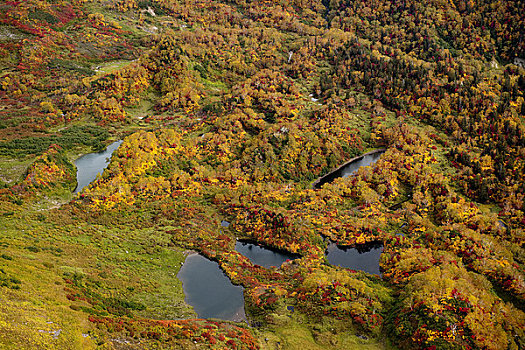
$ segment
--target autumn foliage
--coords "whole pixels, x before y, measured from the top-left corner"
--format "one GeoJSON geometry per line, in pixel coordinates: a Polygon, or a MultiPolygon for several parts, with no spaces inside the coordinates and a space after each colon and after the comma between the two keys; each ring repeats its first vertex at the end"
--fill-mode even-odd
{"type": "MultiPolygon", "coordinates": [[[[16,206],[16,196],[74,187],[74,169],[65,157],[66,151],[87,145],[99,149],[110,133],[123,141],[104,174],[60,209],[61,215],[117,229],[124,238],[132,231],[162,232],[165,247],[195,250],[216,262],[234,283],[244,286],[248,317],[269,330],[290,306],[309,319],[309,327],[336,319],[348,321],[346,327],[379,339],[387,337],[403,349],[520,349],[525,342],[525,283],[523,251],[525,240],[525,81],[523,28],[525,19],[519,1],[376,1],[372,6],[366,1],[199,1],[195,0],[43,1],[4,1],[0,6],[0,96],[0,148],[7,157],[34,157],[23,178],[1,191],[16,206]],[[380,260],[381,276],[330,265],[324,255],[330,241],[342,247],[362,247],[371,242],[384,246],[380,260]],[[297,255],[297,259],[268,270],[234,250],[238,238],[297,255]],[[379,150],[382,156],[373,164],[313,189],[313,182],[358,155],[379,150]],[[59,140],[66,147],[50,146],[43,140],[59,140]],[[222,219],[231,223],[228,228],[220,226],[222,219]]],[[[103,337],[121,337],[133,342],[145,341],[153,347],[175,342],[221,349],[259,349],[254,331],[230,323],[205,320],[158,321],[138,316],[143,306],[105,295],[95,281],[84,284],[66,278],[66,299],[80,303],[103,337]]]]}

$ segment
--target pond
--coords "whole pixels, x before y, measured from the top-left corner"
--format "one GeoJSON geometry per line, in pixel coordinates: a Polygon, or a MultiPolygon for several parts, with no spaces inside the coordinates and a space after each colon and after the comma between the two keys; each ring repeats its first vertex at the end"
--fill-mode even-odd
{"type": "Polygon", "coordinates": [[[102,173],[105,168],[109,165],[109,160],[113,152],[119,147],[122,142],[122,139],[111,144],[102,152],[86,154],[80,157],[74,162],[77,168],[77,186],[74,193],[78,193],[85,187],[95,180],[97,175],[102,173]]]}
{"type": "Polygon", "coordinates": [[[326,256],[330,264],[355,270],[360,270],[372,274],[382,276],[379,265],[380,256],[383,250],[383,244],[380,242],[375,242],[359,245],[356,247],[341,247],[330,241],[326,251],[326,256]]]}
{"type": "Polygon", "coordinates": [[[278,250],[267,248],[253,243],[242,241],[237,241],[235,246],[235,250],[245,256],[253,263],[264,267],[269,268],[273,266],[280,267],[282,263],[288,260],[292,260],[297,259],[299,255],[286,252],[278,250]]]}
{"type": "Polygon", "coordinates": [[[185,301],[194,308],[199,318],[214,318],[239,322],[246,321],[246,317],[244,309],[243,287],[233,285],[229,279],[220,268],[217,262],[212,261],[199,254],[194,253],[187,257],[177,276],[182,282],[185,295],[185,301]]]}
{"type": "Polygon", "coordinates": [[[352,159],[335,170],[320,178],[315,181],[312,185],[314,189],[319,189],[326,183],[332,182],[335,179],[339,177],[346,177],[352,174],[356,171],[363,166],[368,166],[376,162],[385,151],[384,149],[380,149],[366,153],[360,156],[356,157],[352,159]]]}

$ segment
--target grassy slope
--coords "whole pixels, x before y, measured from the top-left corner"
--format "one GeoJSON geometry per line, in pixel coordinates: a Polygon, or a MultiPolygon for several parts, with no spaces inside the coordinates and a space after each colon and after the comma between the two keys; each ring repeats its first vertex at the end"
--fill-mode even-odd
{"type": "Polygon", "coordinates": [[[378,350],[391,349],[391,347],[376,339],[371,339],[365,336],[361,335],[358,331],[348,327],[347,322],[334,320],[327,321],[313,325],[307,316],[301,314],[296,312],[292,313],[283,311],[281,315],[276,314],[272,315],[273,325],[267,330],[261,332],[260,336],[262,349],[283,349],[298,350],[309,349],[313,350],[330,349],[351,349],[378,350]]]}
{"type": "Polygon", "coordinates": [[[56,224],[64,219],[60,214],[57,218],[44,219],[49,214],[41,211],[35,212],[31,207],[17,208],[13,206],[7,208],[4,203],[0,220],[2,228],[0,268],[10,277],[17,277],[20,289],[0,288],[2,303],[0,310],[0,342],[3,348],[17,349],[24,348],[38,348],[85,349],[94,348],[95,344],[89,333],[92,326],[81,308],[90,305],[81,301],[72,302],[66,298],[65,279],[78,274],[84,279],[99,282],[103,294],[119,296],[134,291],[132,300],[145,306],[139,316],[157,319],[174,319],[194,316],[190,307],[185,303],[181,283],[176,277],[184,257],[181,251],[174,248],[165,247],[166,243],[160,235],[153,235],[150,230],[131,232],[123,236],[120,230],[88,225],[73,220],[62,225],[56,224]],[[4,215],[11,210],[15,212],[9,216],[4,215]]]}

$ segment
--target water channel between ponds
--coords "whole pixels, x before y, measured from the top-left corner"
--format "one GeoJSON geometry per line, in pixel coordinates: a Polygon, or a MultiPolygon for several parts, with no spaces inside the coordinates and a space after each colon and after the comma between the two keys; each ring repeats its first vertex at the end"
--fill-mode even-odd
{"type": "Polygon", "coordinates": [[[119,147],[122,142],[122,140],[111,143],[103,152],[85,154],[74,161],[77,171],[77,186],[74,192],[75,194],[81,191],[85,187],[89,185],[92,181],[96,179],[97,175],[102,173],[105,168],[109,165],[109,160],[114,151],[119,147]]]}
{"type": "MultiPolygon", "coordinates": [[[[326,256],[329,263],[336,266],[364,271],[371,274],[381,275],[379,264],[380,256],[383,250],[383,244],[380,242],[374,242],[358,245],[355,247],[347,247],[339,246],[330,241],[326,250],[326,256]]],[[[284,261],[297,259],[301,256],[244,241],[236,241],[235,250],[250,259],[252,263],[268,268],[273,267],[279,267],[284,261]]]]}
{"type": "Polygon", "coordinates": [[[196,253],[188,255],[177,276],[182,281],[186,304],[192,305],[199,318],[214,318],[239,322],[246,321],[246,317],[244,309],[243,287],[233,285],[229,279],[220,268],[217,262],[212,261],[196,253]]]}
{"type": "MultiPolygon", "coordinates": [[[[380,269],[379,262],[380,256],[383,250],[383,244],[380,242],[373,242],[365,244],[361,244],[354,247],[347,247],[339,246],[330,241],[326,250],[326,255],[328,262],[332,265],[361,271],[382,276],[380,269]]],[[[250,259],[252,263],[268,268],[273,267],[280,267],[283,262],[296,259],[300,257],[299,255],[273,249],[253,243],[237,240],[235,250],[250,259]]]]}

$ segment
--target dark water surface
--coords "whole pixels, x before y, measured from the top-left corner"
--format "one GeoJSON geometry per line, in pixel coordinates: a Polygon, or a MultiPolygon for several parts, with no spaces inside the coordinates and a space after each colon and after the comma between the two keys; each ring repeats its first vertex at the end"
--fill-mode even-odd
{"type": "Polygon", "coordinates": [[[177,276],[182,282],[185,295],[185,301],[192,306],[200,318],[215,318],[240,322],[246,320],[244,308],[243,287],[233,285],[229,279],[219,267],[218,263],[210,260],[199,254],[191,254],[186,259],[177,276]]]}
{"type": "Polygon", "coordinates": [[[342,169],[341,168],[340,176],[342,177],[346,177],[350,175],[356,171],[361,167],[364,166],[368,166],[374,163],[379,159],[382,154],[382,152],[378,152],[376,153],[368,154],[364,156],[360,159],[353,162],[349,164],[342,169]]]}
{"type": "Polygon", "coordinates": [[[330,264],[355,270],[359,270],[374,274],[381,276],[382,275],[380,271],[379,262],[380,256],[383,250],[383,245],[379,242],[371,243],[360,245],[356,248],[352,247],[341,247],[332,242],[330,242],[327,248],[326,255],[330,264]]]}
{"type": "Polygon", "coordinates": [[[352,161],[336,170],[324,176],[314,183],[314,188],[320,189],[325,183],[331,182],[335,179],[341,177],[346,177],[352,174],[356,171],[363,166],[368,166],[376,162],[384,152],[384,150],[377,151],[371,152],[361,156],[352,161]]]}
{"type": "Polygon", "coordinates": [[[253,243],[241,241],[236,242],[235,250],[250,259],[252,263],[268,268],[273,266],[280,267],[282,263],[287,260],[291,260],[295,259],[299,257],[298,255],[272,249],[261,246],[253,243]]]}
{"type": "Polygon", "coordinates": [[[95,179],[97,175],[102,173],[109,163],[109,159],[114,151],[119,147],[122,142],[122,140],[113,143],[108,146],[105,151],[97,153],[92,153],[86,154],[80,157],[74,162],[77,168],[77,186],[74,193],[78,193],[95,179]]]}

